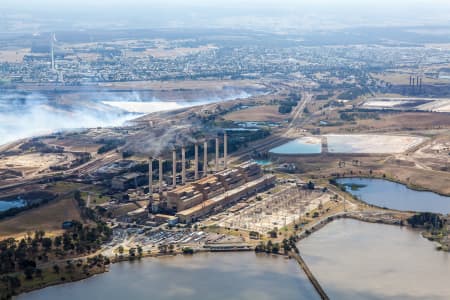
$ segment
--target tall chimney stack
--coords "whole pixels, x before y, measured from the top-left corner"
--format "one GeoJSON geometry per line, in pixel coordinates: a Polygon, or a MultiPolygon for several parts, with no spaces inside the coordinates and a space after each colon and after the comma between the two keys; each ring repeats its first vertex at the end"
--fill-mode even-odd
{"type": "Polygon", "coordinates": [[[412,86],[412,76],[410,76],[409,81],[409,86],[412,86]]]}
{"type": "Polygon", "coordinates": [[[176,185],[177,167],[176,151],[175,147],[172,152],[172,162],[173,166],[172,175],[172,185],[175,189],[176,185]]]}
{"type": "Polygon", "coordinates": [[[185,184],[186,182],[186,163],[185,154],[186,150],[184,144],[182,147],[182,184],[185,184]]]}
{"type": "Polygon", "coordinates": [[[225,130],[224,135],[224,169],[227,169],[227,134],[225,130]]]}
{"type": "Polygon", "coordinates": [[[215,171],[218,172],[219,170],[219,139],[217,136],[215,139],[215,171]]]}
{"type": "Polygon", "coordinates": [[[208,144],[206,140],[204,143],[204,155],[203,172],[203,176],[205,177],[207,176],[208,168],[208,144]]]}
{"type": "Polygon", "coordinates": [[[195,151],[195,180],[198,180],[199,174],[198,175],[199,171],[198,164],[199,164],[198,153],[198,143],[195,143],[194,149],[195,151]]]}
{"type": "Polygon", "coordinates": [[[149,180],[149,194],[151,198],[153,194],[153,179],[152,181],[153,173],[153,158],[151,157],[149,157],[149,174],[148,172],[149,180]]]}
{"type": "Polygon", "coordinates": [[[159,192],[162,193],[163,189],[163,162],[162,158],[159,158],[159,192]]]}
{"type": "Polygon", "coordinates": [[[417,76],[416,83],[417,87],[419,87],[419,76],[417,76]]]}

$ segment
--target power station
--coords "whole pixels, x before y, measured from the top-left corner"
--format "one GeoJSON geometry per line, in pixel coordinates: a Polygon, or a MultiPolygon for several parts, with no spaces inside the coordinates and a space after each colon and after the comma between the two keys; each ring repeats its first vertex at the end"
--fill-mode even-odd
{"type": "Polygon", "coordinates": [[[215,145],[214,162],[214,172],[210,173],[208,166],[208,140],[204,140],[203,153],[203,167],[201,171],[202,175],[200,179],[199,156],[198,142],[194,142],[194,160],[193,173],[189,172],[190,176],[187,175],[186,145],[181,145],[181,181],[178,180],[178,165],[179,161],[176,148],[172,149],[172,158],[171,185],[165,183],[163,157],[158,158],[158,185],[157,194],[153,184],[153,158],[149,157],[149,202],[148,209],[154,213],[165,213],[169,215],[175,215],[179,222],[190,223],[220,207],[228,205],[273,186],[275,182],[275,175],[264,175],[260,166],[253,162],[244,163],[230,169],[228,167],[228,135],[224,132],[222,141],[218,136],[213,140],[215,145]],[[223,141],[223,153],[219,152],[223,141]]]}

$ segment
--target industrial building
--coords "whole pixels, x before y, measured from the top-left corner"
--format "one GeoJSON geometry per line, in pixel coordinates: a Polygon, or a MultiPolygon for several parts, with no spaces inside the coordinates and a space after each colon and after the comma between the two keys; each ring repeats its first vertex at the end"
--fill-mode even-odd
{"type": "Polygon", "coordinates": [[[240,187],[227,191],[224,193],[190,208],[179,212],[176,215],[181,223],[186,223],[188,224],[194,222],[200,218],[212,213],[216,210],[225,207],[242,199],[253,195],[274,186],[276,177],[272,175],[262,175],[260,178],[246,183],[240,187]]]}
{"type": "Polygon", "coordinates": [[[199,178],[199,159],[198,142],[194,146],[194,171],[188,179],[186,170],[186,146],[181,147],[181,185],[177,185],[177,157],[176,150],[172,149],[172,163],[171,186],[167,181],[162,167],[163,159],[158,157],[158,188],[159,196],[154,197],[153,176],[153,158],[149,158],[149,193],[150,199],[149,210],[155,214],[162,213],[176,216],[176,220],[185,223],[190,223],[214,211],[273,186],[275,182],[275,175],[264,175],[260,166],[254,162],[246,162],[232,168],[228,168],[227,155],[227,136],[226,131],[223,136],[223,158],[220,157],[220,138],[215,138],[214,168],[208,168],[208,150],[206,141],[204,142],[202,178],[199,178]],[[214,170],[213,174],[207,174],[210,170],[214,170]]]}
{"type": "Polygon", "coordinates": [[[226,206],[239,200],[254,194],[271,186],[275,183],[275,177],[271,175],[263,175],[262,171],[259,165],[253,162],[248,162],[231,169],[225,170],[193,182],[188,185],[179,187],[171,191],[167,192],[162,201],[168,209],[175,213],[181,222],[186,223],[190,223],[203,216],[210,213],[216,208],[226,206]]]}
{"type": "Polygon", "coordinates": [[[132,172],[134,173],[129,173],[114,177],[111,181],[111,188],[114,190],[118,190],[123,191],[127,190],[131,188],[136,188],[138,187],[146,184],[148,180],[148,176],[138,173],[132,172]]]}
{"type": "Polygon", "coordinates": [[[204,201],[204,195],[192,185],[188,185],[186,186],[182,186],[174,190],[167,192],[166,197],[167,208],[174,211],[178,211],[183,210],[196,205],[204,201]]]}

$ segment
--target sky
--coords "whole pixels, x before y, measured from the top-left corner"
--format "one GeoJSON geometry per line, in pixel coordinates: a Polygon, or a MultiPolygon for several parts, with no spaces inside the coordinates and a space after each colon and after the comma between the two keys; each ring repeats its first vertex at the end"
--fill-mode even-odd
{"type": "Polygon", "coordinates": [[[296,0],[154,0],[16,0],[0,0],[0,18],[22,17],[24,22],[46,23],[47,25],[56,20],[58,26],[70,24],[74,27],[107,26],[114,25],[128,27],[151,27],[155,26],[166,27],[202,27],[206,26],[219,27],[249,27],[286,28],[291,27],[304,28],[320,26],[324,27],[374,25],[384,26],[417,25],[450,25],[450,1],[446,0],[331,0],[316,0],[312,1],[296,0]]]}

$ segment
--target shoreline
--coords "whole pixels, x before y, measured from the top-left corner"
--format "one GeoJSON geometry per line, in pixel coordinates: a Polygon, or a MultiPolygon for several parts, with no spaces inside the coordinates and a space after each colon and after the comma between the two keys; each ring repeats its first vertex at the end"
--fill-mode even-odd
{"type": "Polygon", "coordinates": [[[390,181],[391,182],[400,184],[414,191],[421,192],[427,192],[434,193],[441,196],[450,198],[450,194],[447,194],[427,188],[409,183],[406,183],[400,180],[389,176],[383,177],[383,175],[378,175],[374,174],[376,175],[371,175],[353,176],[355,175],[349,176],[345,176],[347,175],[333,178],[335,179],[350,178],[348,179],[355,178],[374,179],[390,181]]]}
{"type": "MultiPolygon", "coordinates": [[[[402,218],[394,218],[389,220],[382,217],[382,215],[393,214],[402,214],[406,215],[419,213],[417,212],[402,211],[383,208],[368,204],[359,199],[355,199],[359,202],[370,207],[381,209],[380,210],[381,216],[371,215],[369,211],[365,217],[363,212],[341,212],[321,219],[307,227],[304,227],[302,232],[295,234],[298,242],[308,237],[323,228],[327,225],[335,220],[343,218],[353,219],[363,222],[377,224],[394,225],[409,228],[420,233],[421,237],[437,244],[436,251],[450,251],[443,243],[438,240],[432,238],[424,228],[415,228],[408,224],[404,224],[402,218]]],[[[217,252],[207,248],[195,251],[193,254],[184,254],[180,250],[172,253],[143,253],[141,257],[136,256],[132,259],[127,255],[107,257],[111,260],[109,265],[104,265],[103,268],[89,274],[90,275],[81,274],[82,276],[69,280],[62,281],[60,280],[51,282],[22,290],[17,294],[13,296],[13,298],[19,295],[57,285],[75,282],[87,279],[94,276],[109,272],[110,265],[121,262],[129,261],[130,262],[138,261],[142,258],[156,258],[183,255],[193,255],[204,252],[217,252]]],[[[344,176],[338,178],[362,178],[382,180],[386,180],[409,186],[401,181],[390,178],[374,175],[376,176],[344,176]]],[[[427,189],[415,189],[421,191],[435,192],[427,189]]],[[[241,251],[232,250],[226,252],[243,252],[241,251]]],[[[254,251],[254,247],[250,247],[249,251],[254,251]]],[[[349,192],[344,192],[351,197],[353,197],[349,192]]],[[[276,255],[287,256],[281,253],[276,255]]]]}
{"type": "MultiPolygon", "coordinates": [[[[155,258],[172,257],[181,255],[185,256],[195,255],[198,253],[206,253],[208,252],[215,253],[219,252],[208,249],[195,251],[193,254],[183,254],[182,252],[166,253],[167,254],[145,253],[140,257],[136,256],[135,258],[130,260],[130,256],[124,255],[121,257],[110,257],[110,264],[103,266],[103,269],[82,277],[71,280],[53,282],[22,291],[14,295],[12,299],[16,299],[17,296],[53,286],[67,284],[88,279],[92,277],[106,273],[110,271],[110,266],[117,263],[126,262],[134,262],[139,261],[144,258],[155,258]]],[[[336,220],[343,219],[352,219],[367,223],[378,224],[391,225],[409,228],[419,233],[421,237],[430,241],[430,239],[424,235],[425,232],[413,227],[409,225],[404,225],[398,220],[388,221],[380,218],[376,219],[374,218],[358,216],[356,212],[344,212],[331,216],[317,222],[310,227],[305,229],[301,233],[296,235],[298,243],[323,228],[330,223],[336,220]]],[[[254,248],[246,251],[238,250],[222,251],[229,253],[237,253],[254,251],[254,248]]],[[[280,253],[278,254],[269,254],[272,255],[281,256],[285,258],[289,258],[291,256],[280,253]]],[[[436,249],[437,252],[446,250],[442,249],[436,249]]],[[[432,241],[441,245],[438,241],[432,241]]]]}

